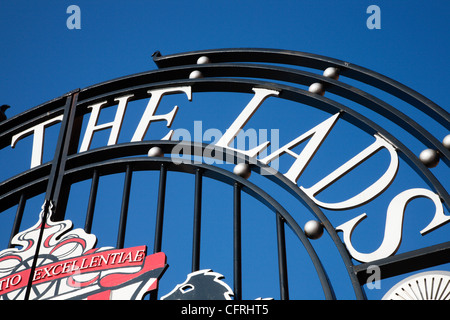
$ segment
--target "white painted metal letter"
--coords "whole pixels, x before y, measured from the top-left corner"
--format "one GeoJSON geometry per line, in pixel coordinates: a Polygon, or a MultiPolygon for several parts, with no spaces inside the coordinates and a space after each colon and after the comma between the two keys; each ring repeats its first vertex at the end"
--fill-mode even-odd
{"type": "Polygon", "coordinates": [[[108,146],[116,144],[118,139],[128,101],[133,95],[128,95],[121,97],[114,99],[119,102],[114,120],[112,122],[96,125],[98,120],[100,111],[102,106],[108,102],[104,101],[94,105],[88,107],[92,109],[92,110],[81,146],[79,152],[83,152],[88,150],[92,141],[93,135],[94,132],[106,129],[111,128],[111,131],[108,142],[108,146]]]}
{"type": "Polygon", "coordinates": [[[271,96],[276,96],[280,93],[278,91],[261,88],[252,88],[255,94],[252,99],[219,140],[216,144],[216,146],[227,148],[238,151],[242,152],[250,157],[254,157],[269,145],[270,142],[266,142],[250,150],[243,151],[231,148],[229,146],[233,140],[239,133],[264,101],[267,98],[271,96]]]}
{"type": "MultiPolygon", "coordinates": [[[[162,89],[150,90],[148,92],[151,96],[150,100],[146,108],[138,126],[132,138],[131,142],[142,141],[149,127],[151,122],[164,120],[167,121],[167,127],[170,127],[178,110],[178,106],[174,107],[171,112],[163,115],[155,115],[155,113],[161,100],[162,96],[168,93],[179,93],[184,92],[187,96],[190,102],[192,99],[192,94],[190,85],[184,87],[166,88],[162,89]]],[[[170,140],[173,134],[173,130],[169,130],[171,131],[161,140],[170,140]]]]}
{"type": "Polygon", "coordinates": [[[45,133],[45,128],[63,120],[63,115],[59,116],[43,122],[37,125],[17,134],[12,137],[11,147],[14,148],[18,140],[19,140],[33,133],[33,141],[31,161],[31,168],[38,166],[42,164],[43,152],[44,139],[45,133]]]}
{"type": "Polygon", "coordinates": [[[366,213],[362,214],[343,224],[335,229],[343,232],[343,239],[349,252],[353,258],[361,262],[368,262],[388,257],[396,253],[401,243],[402,237],[404,212],[408,203],[412,200],[419,197],[425,197],[431,199],[435,205],[435,209],[434,217],[427,227],[419,232],[423,235],[433,230],[450,221],[450,216],[445,216],[442,204],[439,196],[429,190],[420,188],[415,188],[404,191],[395,197],[391,202],[387,210],[386,223],[383,242],[378,249],[371,253],[361,253],[355,250],[351,242],[351,237],[354,230],[359,223],[366,218],[366,213]]]}
{"type": "Polygon", "coordinates": [[[339,116],[339,112],[328,119],[290,142],[268,156],[260,160],[262,163],[267,164],[286,153],[297,159],[295,161],[288,171],[288,172],[283,175],[285,176],[294,183],[296,183],[302,173],[320,146],[335,124],[339,116]],[[308,139],[311,139],[299,155],[290,150],[308,139]]]}
{"type": "Polygon", "coordinates": [[[395,177],[398,169],[398,156],[394,147],[389,142],[377,135],[375,135],[376,141],[357,155],[351,159],[310,188],[306,188],[300,187],[304,192],[320,206],[329,209],[338,210],[342,210],[356,207],[368,202],[380,194],[391,184],[395,177]],[[315,198],[316,195],[365,161],[382,148],[386,148],[390,155],[390,162],[389,166],[383,175],[375,182],[370,186],[355,196],[339,203],[327,203],[320,201],[315,198]]]}

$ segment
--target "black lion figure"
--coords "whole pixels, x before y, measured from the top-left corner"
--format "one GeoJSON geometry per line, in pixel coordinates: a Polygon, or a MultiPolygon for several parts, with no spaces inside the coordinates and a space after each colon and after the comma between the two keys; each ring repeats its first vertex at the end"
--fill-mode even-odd
{"type": "Polygon", "coordinates": [[[234,295],[231,289],[226,283],[220,280],[224,278],[221,274],[214,272],[209,269],[205,269],[188,274],[186,281],[178,285],[169,293],[160,298],[163,300],[231,300],[231,297],[234,295]]]}

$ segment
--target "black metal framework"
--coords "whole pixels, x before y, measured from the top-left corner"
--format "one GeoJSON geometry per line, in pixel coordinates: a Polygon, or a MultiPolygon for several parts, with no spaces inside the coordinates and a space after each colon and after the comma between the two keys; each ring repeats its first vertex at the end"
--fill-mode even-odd
{"type": "MultiPolygon", "coordinates": [[[[60,115],[64,115],[53,161],[45,163],[0,183],[0,210],[17,205],[17,211],[11,231],[11,239],[19,230],[26,200],[44,192],[46,200],[55,203],[55,220],[63,220],[71,185],[79,181],[92,180],[86,216],[85,231],[90,233],[94,216],[99,177],[124,171],[125,177],[117,238],[117,248],[123,248],[125,235],[132,177],[134,171],[153,170],[160,173],[153,252],[161,252],[164,226],[164,211],[167,171],[195,174],[192,261],[192,272],[200,268],[200,231],[202,227],[202,178],[207,177],[234,186],[233,211],[234,292],[236,301],[242,299],[241,204],[241,192],[245,192],[264,204],[274,212],[274,224],[277,234],[280,298],[289,299],[288,271],[286,260],[285,226],[290,227],[308,253],[318,275],[326,298],[335,299],[334,291],[316,251],[294,218],[272,197],[256,185],[226,170],[206,164],[186,163],[174,165],[169,156],[175,145],[184,144],[193,154],[203,154],[206,144],[174,141],[147,141],[119,144],[77,153],[83,115],[88,113],[88,106],[100,101],[108,100],[108,106],[115,105],[113,99],[119,95],[133,94],[132,101],[146,98],[149,89],[191,85],[193,92],[215,92],[219,91],[251,93],[253,88],[262,87],[280,91],[279,98],[309,105],[332,114],[340,112],[342,118],[372,135],[379,134],[391,142],[405,161],[426,181],[430,188],[439,195],[448,210],[450,202],[449,194],[439,181],[406,146],[383,128],[359,113],[329,98],[311,93],[297,86],[319,82],[324,84],[327,91],[365,106],[396,123],[427,146],[438,151],[445,164],[450,165],[450,152],[434,137],[417,123],[382,100],[340,81],[290,67],[282,67],[274,64],[299,66],[322,70],[328,67],[338,67],[341,75],[366,83],[394,95],[429,115],[440,124],[450,128],[450,116],[446,111],[416,92],[391,79],[361,67],[331,58],[291,51],[251,49],[229,49],[225,50],[210,50],[163,56],[158,52],[152,56],[160,69],[120,78],[69,93],[0,123],[0,149],[9,146],[12,136],[32,126],[60,115]],[[160,147],[167,157],[148,158],[145,154],[154,146],[160,147]],[[189,79],[189,74],[195,70],[202,71],[203,78],[189,79]],[[212,63],[198,65],[195,61],[202,56],[207,56],[212,63]]],[[[321,222],[336,246],[348,273],[357,299],[366,298],[362,286],[367,279],[368,264],[355,265],[333,226],[319,207],[300,189],[279,172],[265,176],[288,191],[321,222]]],[[[387,277],[450,262],[450,242],[373,262],[382,269],[381,276],[387,277]]],[[[216,147],[214,158],[250,163],[253,172],[273,171],[270,167],[236,152],[216,147]]]]}

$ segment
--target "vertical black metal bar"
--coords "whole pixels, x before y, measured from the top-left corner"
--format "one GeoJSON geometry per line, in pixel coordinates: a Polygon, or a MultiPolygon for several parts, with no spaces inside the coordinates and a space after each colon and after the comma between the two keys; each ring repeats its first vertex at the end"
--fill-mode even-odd
{"type": "Polygon", "coordinates": [[[121,249],[124,247],[125,236],[126,228],[127,217],[128,213],[129,201],[131,187],[132,173],[131,165],[127,165],[126,170],[123,192],[122,204],[120,217],[116,248],[121,249]]]}
{"type": "MultiPolygon", "coordinates": [[[[162,244],[163,225],[164,215],[165,193],[166,189],[166,185],[167,169],[164,163],[162,163],[160,169],[160,175],[157,205],[155,232],[154,248],[153,253],[161,252],[162,244]]],[[[154,289],[150,294],[150,300],[158,300],[158,289],[154,289]]]]}
{"type": "Polygon", "coordinates": [[[78,99],[79,89],[68,96],[63,119],[53,162],[46,194],[46,199],[52,202],[55,206],[52,218],[55,221],[59,221],[64,219],[64,217],[70,186],[63,184],[65,165],[69,153],[74,149],[74,144],[78,143],[77,138],[79,129],[75,121],[76,111],[76,106],[78,99]]]}
{"type": "Polygon", "coordinates": [[[99,179],[99,175],[98,170],[94,170],[91,185],[90,193],[87,212],[86,215],[85,227],[84,228],[85,232],[90,233],[91,233],[92,224],[93,220],[93,215],[94,213],[98,187],[99,179]]]}
{"type": "Polygon", "coordinates": [[[198,271],[200,267],[200,250],[201,228],[201,217],[202,195],[202,174],[201,169],[197,169],[195,177],[195,183],[194,206],[194,217],[193,238],[192,261],[192,272],[198,271]]]}
{"type": "Polygon", "coordinates": [[[8,249],[12,247],[11,242],[13,238],[19,231],[22,219],[26,201],[25,196],[22,192],[16,212],[15,218],[8,245],[8,249]]]}
{"type": "Polygon", "coordinates": [[[55,154],[52,161],[52,165],[48,181],[43,210],[42,221],[37,242],[36,250],[30,270],[30,274],[24,298],[24,300],[29,300],[33,282],[33,277],[39,255],[40,247],[45,226],[50,213],[49,211],[54,209],[50,207],[59,202],[59,196],[63,174],[62,175],[65,165],[65,160],[67,156],[68,145],[71,139],[71,135],[76,104],[79,90],[67,94],[63,117],[58,138],[55,154]]]}
{"type": "Polygon", "coordinates": [[[166,183],[167,169],[165,164],[161,164],[160,173],[159,187],[158,196],[157,208],[156,219],[155,234],[154,249],[154,253],[161,252],[162,242],[163,223],[164,215],[164,209],[165,199],[166,183]]]}
{"type": "Polygon", "coordinates": [[[36,246],[36,250],[34,256],[34,257],[30,270],[28,282],[24,298],[24,300],[29,300],[33,284],[33,279],[36,267],[39,254],[39,251],[41,244],[44,231],[49,212],[49,208],[51,205],[49,200],[45,200],[43,207],[43,211],[41,224],[39,232],[38,240],[36,246]]]}
{"type": "Polygon", "coordinates": [[[276,216],[277,235],[278,255],[279,278],[280,286],[280,300],[289,300],[288,280],[287,275],[287,261],[286,256],[285,233],[285,227],[283,219],[277,211],[276,216]]]}
{"type": "Polygon", "coordinates": [[[237,182],[235,182],[234,187],[234,212],[233,231],[234,253],[234,288],[235,300],[242,300],[242,276],[241,253],[241,185],[237,182]]]}

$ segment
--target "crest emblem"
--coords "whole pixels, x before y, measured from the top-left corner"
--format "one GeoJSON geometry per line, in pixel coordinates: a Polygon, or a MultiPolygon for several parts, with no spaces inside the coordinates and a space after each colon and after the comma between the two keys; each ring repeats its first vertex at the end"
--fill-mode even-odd
{"type": "MultiPolygon", "coordinates": [[[[165,254],[161,252],[146,256],[146,246],[141,246],[123,249],[117,249],[110,247],[94,248],[97,241],[95,235],[88,234],[82,229],[73,229],[72,222],[68,220],[53,222],[48,218],[44,226],[44,203],[38,223],[34,226],[16,235],[12,240],[13,245],[22,246],[21,250],[17,248],[6,249],[0,252],[0,300],[18,300],[25,299],[28,291],[30,300],[45,300],[50,299],[67,300],[71,299],[104,300],[134,300],[141,299],[151,291],[157,288],[158,281],[167,267],[165,254]],[[37,246],[40,232],[42,232],[41,246],[37,246]],[[31,282],[31,289],[27,288],[31,282]]],[[[49,217],[52,214],[52,203],[49,207],[49,217]]]]}

